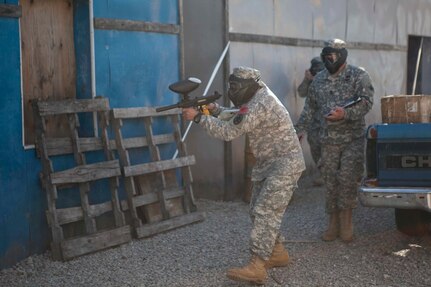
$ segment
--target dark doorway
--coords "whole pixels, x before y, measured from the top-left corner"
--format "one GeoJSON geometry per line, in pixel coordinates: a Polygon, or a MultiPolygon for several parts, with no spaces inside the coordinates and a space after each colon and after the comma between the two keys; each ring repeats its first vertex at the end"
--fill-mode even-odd
{"type": "Polygon", "coordinates": [[[431,37],[415,36],[410,35],[408,39],[407,78],[407,95],[417,94],[431,94],[431,81],[428,79],[431,79],[431,37]]]}

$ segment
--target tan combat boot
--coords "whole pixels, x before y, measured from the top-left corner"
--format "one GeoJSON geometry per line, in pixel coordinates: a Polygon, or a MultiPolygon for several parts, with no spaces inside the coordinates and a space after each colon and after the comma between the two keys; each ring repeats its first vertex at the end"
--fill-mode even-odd
{"type": "Polygon", "coordinates": [[[340,237],[342,241],[347,243],[352,241],[353,239],[353,232],[352,213],[352,209],[345,209],[340,211],[340,237]]]}
{"type": "Polygon", "coordinates": [[[329,224],[328,229],[324,232],[322,236],[322,240],[327,241],[332,241],[336,239],[338,237],[339,233],[340,225],[339,216],[339,212],[337,211],[330,213],[329,224]]]}
{"type": "Polygon", "coordinates": [[[289,256],[287,251],[284,247],[284,246],[281,242],[277,242],[274,246],[273,251],[270,258],[266,262],[266,268],[281,267],[287,266],[287,265],[289,261],[289,256]]]}
{"type": "Polygon", "coordinates": [[[267,278],[267,274],[265,266],[266,261],[262,259],[257,255],[253,255],[248,265],[244,267],[240,268],[232,268],[227,271],[227,278],[234,280],[257,284],[264,284],[267,278]]]}

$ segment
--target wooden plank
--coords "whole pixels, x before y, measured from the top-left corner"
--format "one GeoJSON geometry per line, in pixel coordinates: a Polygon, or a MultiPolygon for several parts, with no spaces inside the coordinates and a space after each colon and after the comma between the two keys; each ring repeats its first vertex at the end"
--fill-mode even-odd
{"type": "Polygon", "coordinates": [[[135,176],[147,174],[159,171],[172,169],[195,164],[195,159],[194,155],[190,155],[192,156],[187,156],[181,157],[174,159],[148,163],[140,164],[132,166],[123,167],[124,171],[124,176],[128,177],[129,176],[135,176]]]}
{"type": "MultiPolygon", "coordinates": [[[[72,207],[68,208],[56,209],[57,218],[59,224],[61,225],[82,220],[83,220],[83,210],[81,206],[77,207],[72,207]]],[[[112,201],[108,201],[103,203],[97,204],[89,205],[89,209],[88,211],[89,217],[96,217],[108,212],[112,211],[112,201]]]]}
{"type": "Polygon", "coordinates": [[[21,6],[17,5],[4,4],[0,4],[0,17],[16,18],[20,18],[22,15],[22,11],[21,6]]]}
{"type": "Polygon", "coordinates": [[[56,172],[51,174],[51,183],[54,184],[79,183],[84,183],[110,177],[117,176],[121,176],[121,171],[118,160],[109,161],[97,163],[78,166],[64,171],[56,172]]]}
{"type": "MultiPolygon", "coordinates": [[[[134,195],[133,200],[135,207],[137,207],[150,204],[155,203],[159,200],[158,199],[157,193],[153,192],[145,194],[135,196],[134,195]]],[[[164,191],[165,197],[168,201],[168,199],[173,199],[184,196],[185,191],[182,187],[178,187],[178,188],[166,190],[164,191]]],[[[122,201],[121,204],[122,210],[129,210],[127,201],[122,201]]]]}
{"type": "MultiPolygon", "coordinates": [[[[69,154],[73,153],[72,140],[69,138],[61,137],[63,138],[48,138],[44,141],[46,141],[46,145],[48,156],[52,156],[69,154]]],[[[87,138],[79,138],[78,140],[81,152],[87,152],[101,150],[103,149],[102,141],[100,138],[92,137],[87,138]]],[[[115,147],[115,143],[113,140],[110,145],[114,144],[115,147]]]]}
{"type": "Polygon", "coordinates": [[[64,240],[61,244],[63,256],[63,260],[68,260],[78,256],[101,250],[122,244],[126,243],[131,241],[131,233],[130,226],[126,225],[112,230],[101,232],[95,233],[90,235],[72,239],[64,240]]]}
{"type": "Polygon", "coordinates": [[[167,231],[196,222],[202,221],[206,218],[205,213],[199,212],[195,212],[165,220],[157,223],[145,225],[139,228],[136,228],[137,236],[139,238],[147,237],[163,232],[167,231]]]}
{"type": "Polygon", "coordinates": [[[164,24],[160,23],[150,22],[131,20],[118,19],[106,18],[94,18],[94,25],[95,29],[106,30],[134,31],[143,32],[165,33],[172,34],[179,34],[180,30],[179,25],[171,24],[164,24]]]}
{"type": "MultiPolygon", "coordinates": [[[[27,145],[33,144],[34,124],[32,120],[33,113],[29,103],[32,99],[46,100],[76,99],[76,67],[74,37],[73,7],[70,0],[41,1],[27,0],[14,1],[19,2],[22,8],[22,16],[20,20],[20,30],[22,55],[21,59],[23,108],[24,126],[24,140],[27,145]]],[[[56,136],[67,136],[67,125],[66,120],[49,122],[47,132],[56,136]]],[[[0,2],[13,2],[8,0],[0,2]]]]}
{"type": "Polygon", "coordinates": [[[50,101],[38,102],[40,114],[42,116],[49,116],[63,114],[68,114],[86,112],[105,111],[109,111],[109,100],[106,98],[97,98],[93,99],[88,99],[74,100],[72,99],[68,100],[54,101],[50,101]]]}
{"type": "MultiPolygon", "coordinates": [[[[137,137],[133,138],[129,138],[123,139],[124,148],[127,149],[133,148],[146,147],[148,146],[148,142],[146,137],[137,137]]],[[[173,134],[162,134],[160,135],[156,135],[153,137],[154,143],[158,145],[161,144],[165,144],[172,143],[175,141],[174,136],[173,134]]]]}
{"type": "Polygon", "coordinates": [[[117,119],[128,119],[133,118],[152,117],[165,116],[174,115],[178,115],[182,113],[182,110],[178,108],[161,112],[156,112],[156,107],[140,107],[138,108],[116,108],[112,109],[112,116],[117,119]]]}
{"type": "MultiPolygon", "coordinates": [[[[298,38],[284,37],[279,36],[263,35],[240,33],[229,33],[229,40],[238,42],[259,43],[275,45],[305,47],[322,48],[324,45],[324,40],[315,40],[298,38]]],[[[379,43],[352,42],[351,42],[347,42],[347,49],[375,50],[392,51],[407,51],[407,47],[400,45],[395,45],[379,43]]]]}

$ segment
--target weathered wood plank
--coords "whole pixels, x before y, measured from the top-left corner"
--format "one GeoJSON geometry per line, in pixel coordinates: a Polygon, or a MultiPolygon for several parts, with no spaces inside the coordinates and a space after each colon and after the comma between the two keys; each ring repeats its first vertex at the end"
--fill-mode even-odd
{"type": "Polygon", "coordinates": [[[205,213],[199,212],[191,213],[169,219],[157,223],[145,225],[141,226],[143,227],[136,228],[137,236],[139,238],[148,237],[158,233],[168,231],[182,226],[201,221],[205,219],[205,213]]]}
{"type": "Polygon", "coordinates": [[[0,4],[0,17],[16,18],[20,18],[22,15],[22,10],[21,6],[17,5],[4,4],[0,4]]]}
{"type": "MultiPolygon", "coordinates": [[[[29,0],[11,1],[7,0],[2,2],[19,2],[22,8],[22,16],[20,20],[21,61],[22,83],[22,93],[24,138],[26,146],[33,144],[34,134],[34,124],[32,120],[33,112],[29,104],[32,99],[45,100],[59,100],[76,98],[76,68],[74,32],[74,10],[70,0],[40,1],[29,0]]],[[[68,130],[66,120],[56,120],[47,122],[46,135],[67,136],[68,130]]]]}
{"type": "Polygon", "coordinates": [[[84,183],[110,177],[117,176],[121,175],[120,165],[118,160],[112,160],[114,161],[109,161],[79,166],[73,168],[68,170],[57,172],[51,174],[51,183],[54,184],[77,183],[84,183]]]}
{"type": "Polygon", "coordinates": [[[134,31],[143,32],[165,33],[172,34],[179,34],[180,30],[179,25],[150,22],[131,20],[118,19],[106,18],[94,18],[94,25],[95,29],[106,30],[134,31]]]}
{"type": "MultiPolygon", "coordinates": [[[[152,204],[158,202],[158,198],[157,193],[153,192],[145,194],[134,196],[133,198],[134,206],[137,207],[145,205],[152,204]]],[[[178,188],[169,189],[164,191],[165,198],[168,200],[173,199],[184,196],[185,191],[182,187],[178,187],[178,188]]],[[[125,200],[121,202],[121,206],[124,211],[129,209],[127,201],[125,201],[125,200]]]]}
{"type": "Polygon", "coordinates": [[[125,176],[135,176],[147,174],[159,171],[166,170],[192,165],[196,163],[194,155],[190,155],[192,156],[187,156],[169,160],[165,160],[156,162],[147,163],[135,165],[133,166],[123,167],[125,176]]]}
{"type": "MultiPolygon", "coordinates": [[[[146,137],[137,137],[133,138],[129,138],[123,139],[124,148],[128,149],[132,148],[147,147],[148,145],[148,141],[146,137]]],[[[173,134],[163,134],[159,135],[156,135],[153,137],[154,143],[158,145],[163,144],[172,143],[175,141],[174,136],[173,134]]]]}
{"type": "Polygon", "coordinates": [[[109,100],[106,98],[97,98],[93,99],[83,99],[77,100],[69,99],[71,100],[51,101],[42,101],[38,102],[40,114],[42,116],[50,116],[55,115],[77,113],[84,112],[107,111],[109,110],[109,100]]]}
{"type": "MultiPolygon", "coordinates": [[[[52,156],[68,154],[74,153],[73,152],[72,142],[71,138],[48,138],[44,141],[46,141],[46,145],[48,156],[52,156]]],[[[81,152],[86,152],[93,151],[102,150],[103,148],[102,140],[100,138],[91,137],[87,138],[79,138],[78,140],[81,152]]],[[[115,142],[111,142],[113,143],[115,147],[115,142]]]]}
{"type": "Polygon", "coordinates": [[[115,246],[126,243],[131,241],[131,233],[130,226],[124,226],[111,230],[97,233],[87,236],[72,239],[64,240],[61,244],[63,255],[63,259],[66,260],[72,259],[72,258],[86,254],[115,246]]]}
{"type": "Polygon", "coordinates": [[[117,119],[121,119],[149,117],[167,116],[172,115],[177,115],[181,114],[181,109],[176,108],[174,109],[161,112],[156,112],[156,107],[140,107],[138,108],[116,108],[112,109],[112,116],[117,119]]]}
{"type": "MultiPolygon", "coordinates": [[[[296,38],[275,36],[267,35],[263,35],[240,33],[229,33],[229,40],[232,41],[240,42],[259,43],[277,45],[305,47],[322,48],[324,44],[324,40],[315,40],[296,38]]],[[[347,49],[379,50],[396,51],[407,51],[407,46],[376,43],[354,42],[347,42],[347,49]]]]}
{"type": "MultiPolygon", "coordinates": [[[[82,207],[72,207],[68,208],[56,209],[57,219],[59,224],[61,225],[82,220],[84,219],[83,211],[82,207]]],[[[89,217],[96,217],[108,212],[112,211],[112,202],[108,201],[100,204],[89,205],[88,213],[89,217]]]]}

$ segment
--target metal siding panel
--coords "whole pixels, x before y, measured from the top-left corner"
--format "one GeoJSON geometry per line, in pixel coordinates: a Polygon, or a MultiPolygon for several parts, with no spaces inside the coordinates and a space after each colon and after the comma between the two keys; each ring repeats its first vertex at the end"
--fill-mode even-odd
{"type": "Polygon", "coordinates": [[[237,32],[257,34],[272,35],[274,32],[274,8],[273,1],[249,0],[229,0],[229,32],[237,32]]]}
{"type": "Polygon", "coordinates": [[[93,2],[94,10],[94,17],[99,18],[114,18],[155,22],[177,24],[178,22],[178,0],[154,0],[150,1],[134,0],[128,0],[126,4],[124,0],[99,0],[93,2]]]}
{"type": "Polygon", "coordinates": [[[173,104],[178,101],[179,97],[168,89],[168,85],[178,80],[179,76],[179,48],[177,35],[165,35],[150,33],[97,30],[95,34],[96,76],[96,93],[109,98],[111,108],[118,108],[163,105],[173,104]]]}
{"type": "Polygon", "coordinates": [[[314,39],[314,30],[313,28],[315,9],[319,9],[320,5],[319,2],[314,1],[280,0],[276,0],[274,3],[274,12],[275,22],[274,35],[279,36],[301,38],[310,39],[314,39]]]}
{"type": "Polygon", "coordinates": [[[24,152],[22,145],[21,111],[20,68],[20,57],[19,28],[17,19],[8,19],[0,18],[0,58],[0,89],[2,92],[0,99],[0,126],[2,130],[2,136],[0,139],[0,183],[1,187],[0,192],[0,235],[0,268],[11,266],[29,254],[28,248],[29,226],[28,219],[29,215],[28,210],[28,195],[26,191],[26,170],[24,152]]]}
{"type": "Polygon", "coordinates": [[[380,0],[375,2],[375,14],[374,16],[375,20],[374,33],[374,37],[373,42],[378,43],[384,43],[396,45],[400,44],[397,37],[398,29],[398,20],[396,16],[397,12],[397,6],[393,4],[394,0],[380,0]]]}
{"type": "Polygon", "coordinates": [[[346,36],[343,40],[350,41],[372,43],[374,40],[375,20],[376,22],[375,11],[375,0],[357,1],[353,1],[349,0],[351,1],[347,1],[347,26],[346,36]]]}

